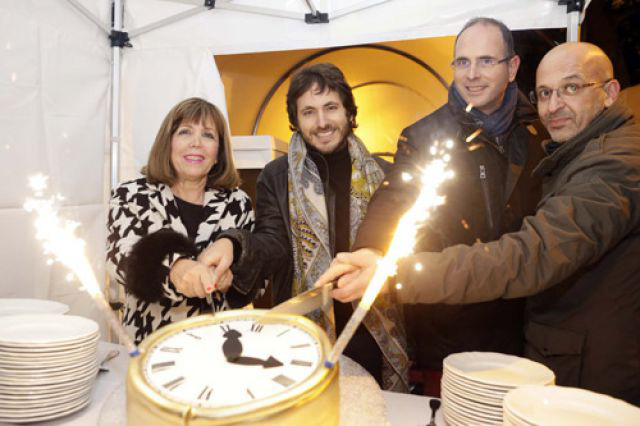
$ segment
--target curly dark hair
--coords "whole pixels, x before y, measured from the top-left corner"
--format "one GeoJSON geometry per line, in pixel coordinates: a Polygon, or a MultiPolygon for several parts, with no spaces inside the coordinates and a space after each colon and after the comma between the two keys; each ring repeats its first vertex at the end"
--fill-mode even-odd
{"type": "Polygon", "coordinates": [[[357,109],[352,91],[341,70],[334,65],[329,63],[321,63],[309,66],[302,69],[295,73],[291,79],[290,85],[286,97],[287,109],[290,125],[290,129],[294,131],[298,129],[297,108],[297,100],[306,92],[316,84],[321,94],[327,89],[337,92],[346,110],[350,125],[352,130],[357,127],[356,121],[357,109]]]}

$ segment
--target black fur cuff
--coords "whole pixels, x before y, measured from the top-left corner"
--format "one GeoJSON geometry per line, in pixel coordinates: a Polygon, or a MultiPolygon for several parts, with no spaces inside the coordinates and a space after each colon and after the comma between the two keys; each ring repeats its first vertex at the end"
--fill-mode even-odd
{"type": "Polygon", "coordinates": [[[154,233],[145,236],[135,243],[127,259],[125,273],[127,290],[139,299],[150,302],[158,302],[163,295],[162,285],[170,270],[163,263],[165,257],[171,253],[195,257],[198,253],[195,244],[182,234],[169,229],[162,229],[154,233]]]}

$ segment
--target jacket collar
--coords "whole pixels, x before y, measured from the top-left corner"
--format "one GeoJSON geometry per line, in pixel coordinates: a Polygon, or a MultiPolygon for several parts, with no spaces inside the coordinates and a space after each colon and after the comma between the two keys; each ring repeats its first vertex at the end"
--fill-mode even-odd
{"type": "MultiPolygon", "coordinates": [[[[605,109],[597,116],[592,121],[587,127],[571,139],[563,143],[549,155],[543,159],[533,172],[534,176],[543,176],[551,174],[557,169],[562,169],[571,161],[583,151],[589,141],[602,135],[610,132],[625,124],[633,118],[633,113],[625,104],[618,100],[610,107],[605,109]]],[[[549,140],[542,143],[545,144],[551,143],[549,140]]]]}

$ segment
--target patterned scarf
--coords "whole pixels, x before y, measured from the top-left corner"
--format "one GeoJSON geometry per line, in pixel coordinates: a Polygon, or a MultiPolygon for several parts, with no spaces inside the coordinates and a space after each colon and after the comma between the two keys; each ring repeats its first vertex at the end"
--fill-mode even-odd
{"type": "MultiPolygon", "coordinates": [[[[294,296],[312,287],[314,283],[329,266],[332,259],[328,218],[323,185],[317,166],[307,154],[307,148],[301,135],[295,131],[289,144],[288,157],[289,168],[288,175],[289,215],[291,229],[294,265],[292,292],[294,296]]],[[[402,317],[398,305],[389,293],[379,295],[369,314],[365,317],[364,324],[377,342],[381,349],[385,360],[383,374],[386,389],[407,389],[409,361],[406,351],[406,337],[402,328],[402,317]]],[[[364,145],[355,135],[351,134],[347,140],[352,169],[351,174],[350,205],[350,245],[355,239],[357,231],[365,215],[370,198],[384,178],[384,173],[376,161],[369,153],[364,145]]],[[[331,339],[335,339],[335,329],[333,318],[324,318],[321,311],[317,311],[308,315],[324,327],[331,339]]]]}

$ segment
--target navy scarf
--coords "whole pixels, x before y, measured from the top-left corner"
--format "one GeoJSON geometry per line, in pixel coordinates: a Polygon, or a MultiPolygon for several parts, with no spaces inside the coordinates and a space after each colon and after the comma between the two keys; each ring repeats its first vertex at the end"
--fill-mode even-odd
{"type": "MultiPolygon", "coordinates": [[[[513,119],[516,109],[518,94],[518,89],[515,81],[510,83],[507,87],[503,101],[499,109],[488,115],[474,108],[469,113],[483,130],[486,135],[490,137],[499,136],[507,131],[513,119]]],[[[449,90],[448,102],[456,109],[463,112],[467,106],[467,103],[457,91],[453,83],[449,90]]]]}

